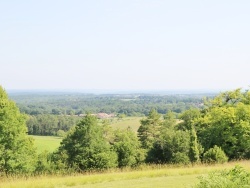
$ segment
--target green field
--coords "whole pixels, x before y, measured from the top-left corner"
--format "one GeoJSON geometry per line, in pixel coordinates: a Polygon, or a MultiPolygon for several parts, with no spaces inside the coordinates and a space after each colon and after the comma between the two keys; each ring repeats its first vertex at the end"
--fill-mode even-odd
{"type": "Polygon", "coordinates": [[[31,135],[33,136],[30,136],[34,138],[34,144],[37,149],[37,152],[40,153],[46,150],[49,152],[52,152],[56,150],[59,146],[62,139],[63,138],[58,137],[48,136],[37,136],[31,135]]]}
{"type": "Polygon", "coordinates": [[[3,179],[0,183],[0,188],[15,188],[19,187],[26,188],[56,188],[60,187],[85,188],[101,188],[105,187],[114,188],[121,188],[125,187],[134,188],[150,188],[155,187],[159,188],[163,187],[178,188],[187,188],[191,187],[198,182],[197,177],[201,175],[205,175],[209,172],[216,170],[220,170],[225,169],[232,168],[236,165],[240,165],[249,171],[250,169],[250,161],[242,161],[240,162],[233,162],[225,164],[207,166],[203,165],[180,167],[175,167],[166,165],[162,166],[145,166],[141,169],[133,170],[129,169],[121,170],[118,169],[112,170],[102,173],[82,174],[78,174],[70,176],[44,176],[36,177],[25,179],[3,179]]]}
{"type": "Polygon", "coordinates": [[[140,125],[140,120],[143,118],[141,117],[125,117],[127,118],[120,119],[116,118],[112,119],[111,124],[110,123],[111,127],[112,127],[116,129],[116,128],[121,129],[127,129],[129,126],[134,132],[138,132],[137,131],[140,125]]]}

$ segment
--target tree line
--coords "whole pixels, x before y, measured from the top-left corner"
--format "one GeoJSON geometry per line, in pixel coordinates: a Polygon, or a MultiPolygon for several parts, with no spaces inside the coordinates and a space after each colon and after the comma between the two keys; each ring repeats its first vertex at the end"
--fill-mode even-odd
{"type": "Polygon", "coordinates": [[[68,93],[70,94],[56,94],[50,93],[46,94],[38,94],[36,93],[32,94],[27,93],[23,94],[12,94],[11,97],[17,104],[21,112],[26,114],[33,115],[45,114],[58,115],[76,115],[83,114],[87,112],[95,113],[107,113],[124,114],[127,116],[143,116],[147,115],[152,108],[156,109],[159,113],[164,114],[168,111],[172,111],[178,113],[180,113],[192,107],[199,107],[202,101],[202,96],[198,95],[161,95],[139,94],[126,94],[120,95],[112,94],[108,95],[76,94],[68,93]]]}
{"type": "Polygon", "coordinates": [[[30,135],[34,135],[53,136],[60,136],[60,137],[64,136],[66,132],[70,130],[70,128],[77,124],[80,121],[81,117],[75,116],[58,115],[44,114],[40,114],[33,116],[29,115],[27,121],[28,134],[30,135]]]}
{"type": "Polygon", "coordinates": [[[151,109],[156,109],[158,113],[165,114],[169,111],[179,114],[184,111],[191,108],[201,108],[202,104],[201,95],[161,95],[139,94],[107,95],[76,94],[55,94],[51,93],[45,94],[33,94],[25,93],[23,94],[12,94],[11,98],[15,100],[20,111],[28,115],[27,125],[28,129],[28,134],[32,135],[61,136],[77,123],[81,117],[76,116],[81,116],[87,112],[96,113],[102,112],[107,113],[114,113],[118,116],[123,114],[127,116],[138,116],[142,117],[148,114],[151,109]]]}
{"type": "Polygon", "coordinates": [[[13,101],[9,99],[5,91],[0,86],[0,172],[7,174],[28,174],[81,172],[89,170],[100,170],[110,168],[134,167],[146,163],[152,164],[153,163],[164,164],[168,163],[175,164],[208,163],[225,162],[229,160],[242,159],[249,159],[250,155],[250,91],[243,92],[239,89],[222,93],[212,99],[208,99],[204,100],[204,109],[191,109],[183,112],[180,116],[181,122],[177,123],[173,112],[169,111],[163,116],[154,109],[142,120],[137,134],[133,132],[129,127],[127,130],[115,130],[110,127],[107,120],[100,125],[96,117],[88,114],[72,127],[62,141],[58,149],[52,153],[45,152],[40,154],[36,154],[31,138],[27,137],[26,133],[27,129],[26,124],[26,116],[21,113],[13,101]]]}

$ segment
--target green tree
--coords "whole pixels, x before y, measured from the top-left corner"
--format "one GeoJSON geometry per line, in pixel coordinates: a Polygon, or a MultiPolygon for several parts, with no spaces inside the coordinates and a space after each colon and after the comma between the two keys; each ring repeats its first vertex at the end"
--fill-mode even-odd
{"type": "Polygon", "coordinates": [[[133,132],[129,129],[125,130],[116,130],[115,133],[114,145],[113,146],[118,156],[118,165],[119,167],[130,166],[134,166],[139,164],[143,162],[145,158],[145,154],[144,150],[140,148],[140,143],[137,137],[134,132],[133,132]]]}
{"type": "Polygon", "coordinates": [[[8,98],[7,94],[4,89],[0,85],[0,171],[7,173],[5,174],[16,173],[14,174],[23,173],[32,173],[35,169],[36,158],[35,151],[33,145],[33,140],[27,136],[26,117],[25,115],[21,114],[15,103],[8,98]]]}
{"type": "Polygon", "coordinates": [[[222,148],[222,149],[230,159],[249,158],[250,156],[250,106],[248,101],[249,91],[247,91],[242,93],[238,88],[237,90],[225,92],[220,94],[213,99],[206,102],[206,108],[201,111],[200,117],[192,120],[193,124],[196,128],[198,138],[206,151],[216,145],[222,148]]]}
{"type": "Polygon", "coordinates": [[[147,162],[162,163],[185,163],[185,164],[190,162],[189,157],[190,137],[189,133],[187,131],[177,130],[176,130],[172,128],[166,128],[161,131],[160,137],[154,142],[153,147],[149,150],[148,155],[146,160],[147,162]]]}
{"type": "Polygon", "coordinates": [[[191,130],[192,125],[194,120],[197,118],[199,118],[201,114],[199,109],[190,109],[182,113],[179,117],[183,121],[177,125],[178,129],[183,130],[191,130]]]}
{"type": "Polygon", "coordinates": [[[223,150],[219,147],[215,145],[214,147],[209,149],[209,150],[204,153],[203,160],[206,163],[224,163],[228,161],[228,158],[223,150]]]}
{"type": "Polygon", "coordinates": [[[167,128],[174,127],[176,124],[176,119],[175,115],[172,111],[168,111],[163,118],[164,118],[163,125],[165,127],[169,127],[167,128]]]}
{"type": "Polygon", "coordinates": [[[149,149],[153,147],[153,144],[155,140],[159,135],[160,133],[160,129],[162,124],[161,115],[154,109],[150,111],[146,119],[141,120],[141,125],[138,130],[138,134],[139,140],[141,141],[143,149],[149,149]]]}
{"type": "Polygon", "coordinates": [[[67,154],[67,158],[66,161],[69,167],[75,167],[80,170],[95,169],[100,169],[113,167],[117,167],[117,156],[115,152],[111,150],[109,143],[105,140],[102,127],[98,125],[97,118],[88,114],[77,124],[75,128],[71,130],[69,134],[62,140],[61,144],[57,153],[60,154],[60,153],[67,154]]]}
{"type": "Polygon", "coordinates": [[[200,158],[199,146],[197,138],[196,132],[194,128],[194,126],[192,126],[190,132],[190,145],[189,156],[190,160],[192,163],[199,162],[200,158]]]}
{"type": "Polygon", "coordinates": [[[113,128],[110,126],[110,120],[106,119],[105,118],[102,122],[102,129],[103,135],[105,140],[112,145],[114,144],[114,141],[115,137],[113,128]]]}

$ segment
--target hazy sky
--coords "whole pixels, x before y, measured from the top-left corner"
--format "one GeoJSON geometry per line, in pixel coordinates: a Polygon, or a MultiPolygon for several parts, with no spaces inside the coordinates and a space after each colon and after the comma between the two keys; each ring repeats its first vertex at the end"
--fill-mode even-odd
{"type": "Polygon", "coordinates": [[[44,0],[40,1],[30,0],[0,0],[0,85],[7,89],[75,89],[84,90],[88,89],[113,90],[155,90],[212,89],[219,90],[250,86],[250,0],[244,0],[149,0],[98,0],[44,0]]]}

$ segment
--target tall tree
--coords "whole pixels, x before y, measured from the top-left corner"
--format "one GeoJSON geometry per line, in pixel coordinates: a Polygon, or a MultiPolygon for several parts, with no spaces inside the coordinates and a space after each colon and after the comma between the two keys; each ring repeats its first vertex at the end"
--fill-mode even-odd
{"type": "Polygon", "coordinates": [[[174,127],[175,126],[177,121],[176,120],[175,114],[171,111],[169,111],[164,115],[163,119],[164,117],[163,125],[164,127],[169,128],[174,127]]]}
{"type": "Polygon", "coordinates": [[[206,102],[206,108],[200,112],[202,112],[200,117],[193,120],[193,124],[197,129],[197,135],[201,143],[206,151],[212,148],[216,145],[222,148],[222,149],[230,159],[250,158],[250,114],[249,91],[243,92],[239,89],[222,93],[220,94],[213,99],[206,102]]]}
{"type": "Polygon", "coordinates": [[[181,130],[191,130],[193,122],[196,118],[200,117],[200,113],[201,114],[199,109],[189,109],[182,113],[179,117],[183,121],[177,125],[177,128],[181,130]]]}
{"type": "Polygon", "coordinates": [[[190,140],[190,136],[188,132],[186,131],[179,130],[175,130],[172,128],[164,128],[161,132],[159,138],[154,142],[153,147],[149,150],[148,155],[146,159],[147,162],[154,163],[188,163],[190,162],[188,154],[189,154],[190,140]]]}
{"type": "Polygon", "coordinates": [[[61,145],[57,153],[67,154],[67,163],[69,167],[76,166],[79,170],[96,169],[101,169],[106,168],[113,167],[117,166],[117,156],[115,152],[111,150],[111,147],[104,137],[103,131],[102,127],[98,125],[97,118],[89,114],[85,116],[67,136],[67,137],[62,140],[61,145]]]}
{"type": "Polygon", "coordinates": [[[115,133],[114,145],[113,146],[118,155],[118,165],[119,167],[130,166],[134,166],[139,164],[144,161],[145,157],[145,155],[144,150],[140,148],[140,143],[136,135],[132,130],[128,129],[126,130],[116,130],[115,133]]]}
{"type": "Polygon", "coordinates": [[[26,136],[27,129],[26,126],[26,115],[21,114],[15,103],[9,99],[7,94],[4,89],[0,85],[0,171],[7,173],[5,174],[12,173],[28,173],[34,171],[36,159],[35,152],[32,139],[26,136]]]}
{"type": "Polygon", "coordinates": [[[191,126],[190,135],[190,144],[189,157],[191,162],[194,163],[199,162],[200,159],[199,146],[196,133],[194,126],[191,126]]]}
{"type": "Polygon", "coordinates": [[[153,144],[155,140],[159,135],[160,133],[160,129],[162,124],[161,115],[154,109],[150,111],[146,119],[141,120],[141,125],[138,130],[138,134],[139,140],[141,141],[143,149],[149,149],[153,147],[153,144]]]}

